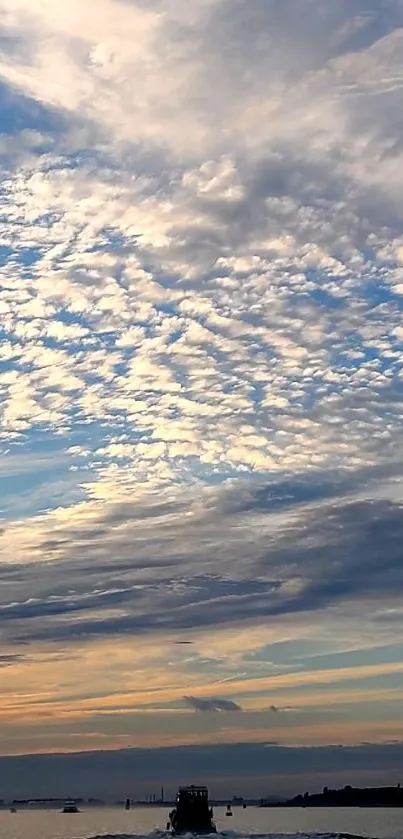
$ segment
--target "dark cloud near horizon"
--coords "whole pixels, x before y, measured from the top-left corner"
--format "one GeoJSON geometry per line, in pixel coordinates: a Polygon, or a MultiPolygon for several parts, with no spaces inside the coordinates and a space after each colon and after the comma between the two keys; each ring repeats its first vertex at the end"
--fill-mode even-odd
{"type": "Polygon", "coordinates": [[[25,656],[18,654],[6,654],[4,655],[0,655],[0,668],[12,666],[14,664],[22,660],[24,660],[25,656]]]}
{"type": "Polygon", "coordinates": [[[308,781],[318,788],[336,778],[342,786],[346,783],[397,783],[403,759],[403,742],[381,744],[366,743],[352,746],[333,745],[297,747],[286,747],[271,743],[256,744],[250,743],[224,745],[163,747],[154,749],[127,749],[119,751],[98,751],[64,754],[52,754],[0,757],[0,785],[3,797],[88,796],[122,797],[126,793],[128,777],[134,794],[147,792],[150,783],[164,784],[168,794],[174,795],[178,784],[190,781],[208,783],[212,796],[241,785],[250,794],[254,791],[261,795],[287,791],[290,795],[306,790],[308,781]]]}
{"type": "Polygon", "coordinates": [[[232,700],[211,697],[209,698],[202,698],[189,695],[183,697],[187,705],[195,710],[195,711],[204,713],[215,712],[234,712],[242,711],[241,706],[232,700]]]}

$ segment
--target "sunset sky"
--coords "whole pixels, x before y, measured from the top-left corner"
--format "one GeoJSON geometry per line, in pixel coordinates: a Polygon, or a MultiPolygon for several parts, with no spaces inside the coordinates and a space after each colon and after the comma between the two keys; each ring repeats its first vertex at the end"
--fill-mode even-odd
{"type": "Polygon", "coordinates": [[[0,229],[0,533],[0,755],[173,747],[264,746],[312,747],[377,745],[383,760],[403,739],[403,0],[0,0],[0,152],[2,165],[0,229]]]}

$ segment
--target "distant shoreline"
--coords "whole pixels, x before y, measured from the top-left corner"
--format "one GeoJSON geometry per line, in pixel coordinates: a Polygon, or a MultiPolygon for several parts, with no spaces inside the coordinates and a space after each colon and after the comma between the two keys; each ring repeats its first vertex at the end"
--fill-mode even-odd
{"type": "MultiPolygon", "coordinates": [[[[307,793],[299,794],[290,799],[281,799],[273,796],[262,798],[243,798],[239,796],[235,796],[222,799],[210,799],[211,805],[216,808],[225,807],[230,804],[233,809],[248,807],[273,808],[341,808],[399,809],[403,808],[403,790],[399,784],[395,786],[356,788],[349,785],[339,789],[324,787],[321,793],[307,793]]],[[[65,797],[0,799],[0,810],[6,810],[11,808],[19,810],[62,810],[67,797],[72,798],[80,809],[86,810],[107,807],[124,808],[127,798],[111,801],[107,801],[94,797],[86,798],[79,796],[67,796],[65,797]]],[[[130,809],[168,809],[175,805],[175,800],[166,800],[160,798],[156,800],[140,800],[130,799],[130,809]]]]}
{"type": "Polygon", "coordinates": [[[333,808],[337,807],[348,808],[386,808],[391,809],[403,807],[403,790],[399,783],[398,786],[358,788],[347,785],[340,789],[332,789],[324,787],[322,793],[310,794],[306,792],[280,804],[262,800],[260,807],[295,807],[304,808],[311,807],[333,808]]]}

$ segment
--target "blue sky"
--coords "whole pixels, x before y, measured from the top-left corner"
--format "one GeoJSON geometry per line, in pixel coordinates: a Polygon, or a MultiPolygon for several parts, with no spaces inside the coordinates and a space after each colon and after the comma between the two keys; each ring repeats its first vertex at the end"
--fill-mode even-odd
{"type": "Polygon", "coordinates": [[[401,0],[272,0],[150,0],[96,0],[46,0],[0,0],[4,26],[0,43],[1,163],[0,265],[0,462],[2,679],[6,701],[0,713],[0,751],[6,755],[36,752],[276,742],[287,747],[378,744],[402,738],[402,503],[403,255],[402,166],[403,6],[401,0]]]}

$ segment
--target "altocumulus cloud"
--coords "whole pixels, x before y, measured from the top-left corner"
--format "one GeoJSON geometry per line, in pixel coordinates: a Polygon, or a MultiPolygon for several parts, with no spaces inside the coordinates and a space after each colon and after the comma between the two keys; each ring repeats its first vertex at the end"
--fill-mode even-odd
{"type": "Polygon", "coordinates": [[[2,189],[6,274],[2,291],[4,438],[12,443],[24,432],[35,445],[40,430],[69,435],[71,468],[78,471],[81,491],[99,498],[130,495],[135,489],[254,473],[375,463],[400,451],[401,303],[400,267],[402,255],[400,109],[400,2],[357,0],[332,7],[320,1],[194,3],[188,11],[181,1],[149,5],[103,0],[95,20],[91,1],[74,2],[62,13],[62,0],[32,8],[30,0],[2,0],[5,24],[0,73],[8,119],[3,141],[7,170],[2,189]]]}

